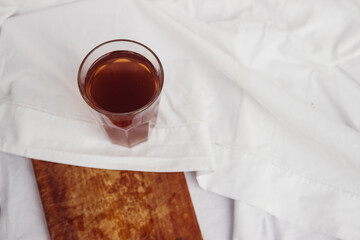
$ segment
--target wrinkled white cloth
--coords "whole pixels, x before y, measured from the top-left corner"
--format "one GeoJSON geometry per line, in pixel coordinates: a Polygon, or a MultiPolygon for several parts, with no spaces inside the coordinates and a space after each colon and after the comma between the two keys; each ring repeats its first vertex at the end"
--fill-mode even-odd
{"type": "Polygon", "coordinates": [[[1,27],[2,35],[0,41],[0,58],[2,69],[0,89],[2,123],[0,137],[5,140],[0,143],[0,150],[33,158],[70,164],[101,168],[152,171],[179,171],[214,170],[208,127],[204,119],[204,105],[201,90],[206,82],[186,60],[185,55],[181,49],[176,50],[174,39],[164,37],[164,33],[133,3],[107,1],[103,3],[88,1],[65,5],[32,14],[25,14],[8,19],[1,27]],[[102,127],[93,119],[88,107],[81,97],[77,88],[77,70],[86,53],[101,42],[117,38],[135,39],[151,47],[163,62],[166,77],[156,127],[150,130],[149,140],[145,143],[132,148],[121,147],[111,143],[102,127]]]}
{"type": "Polygon", "coordinates": [[[19,15],[32,12],[41,10],[47,8],[73,2],[76,1],[80,1],[78,0],[1,0],[0,3],[0,25],[8,18],[15,15],[19,15]]]}
{"type": "Polygon", "coordinates": [[[355,1],[318,1],[314,2],[280,1],[134,1],[109,1],[83,1],[9,18],[1,25],[0,46],[0,150],[18,155],[71,164],[104,168],[152,171],[198,171],[197,180],[202,188],[236,200],[233,239],[254,239],[254,231],[258,239],[360,239],[360,133],[360,71],[360,5],[355,1]],[[97,44],[113,38],[130,38],[145,43],[157,53],[165,67],[165,84],[157,125],[151,132],[150,141],[131,150],[111,145],[103,132],[93,121],[79,95],[76,86],[76,71],[83,56],[97,44]],[[248,228],[245,218],[258,227],[248,228]]]}

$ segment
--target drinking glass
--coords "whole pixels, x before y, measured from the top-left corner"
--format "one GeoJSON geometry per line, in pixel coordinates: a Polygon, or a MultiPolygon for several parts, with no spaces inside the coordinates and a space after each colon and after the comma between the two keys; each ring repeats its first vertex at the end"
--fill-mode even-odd
{"type": "Polygon", "coordinates": [[[162,65],[159,59],[153,51],[143,44],[132,40],[124,39],[117,39],[105,42],[97,46],[86,55],[80,66],[78,73],[78,86],[82,97],[90,108],[98,122],[103,127],[112,143],[128,147],[131,147],[148,140],[149,126],[155,124],[159,106],[160,96],[164,81],[164,73],[162,65]],[[144,96],[148,97],[144,100],[144,96]]]}

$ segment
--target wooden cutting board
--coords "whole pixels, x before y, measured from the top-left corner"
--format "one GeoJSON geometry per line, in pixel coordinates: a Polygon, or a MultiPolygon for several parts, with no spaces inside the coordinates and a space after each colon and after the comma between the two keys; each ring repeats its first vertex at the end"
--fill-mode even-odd
{"type": "Polygon", "coordinates": [[[202,238],[184,175],[183,173],[159,173],[105,170],[80,167],[33,160],[33,165],[51,239],[58,240],[90,240],[94,239],[109,240],[117,239],[122,240],[197,240],[202,238]]]}

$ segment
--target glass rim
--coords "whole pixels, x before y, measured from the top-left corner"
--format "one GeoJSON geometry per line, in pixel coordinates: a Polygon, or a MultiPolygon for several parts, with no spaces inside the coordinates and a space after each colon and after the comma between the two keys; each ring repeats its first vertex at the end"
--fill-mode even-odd
{"type": "Polygon", "coordinates": [[[142,112],[154,104],[159,97],[163,87],[164,75],[163,67],[161,63],[161,62],[157,56],[150,48],[143,44],[139,42],[133,40],[127,39],[114,39],[102,43],[93,48],[84,58],[81,63],[78,72],[77,77],[78,83],[78,87],[82,97],[88,105],[89,106],[96,111],[105,115],[120,116],[124,116],[135,115],[138,113],[142,112]],[[129,42],[134,44],[139,45],[149,51],[155,58],[159,65],[160,69],[160,76],[161,84],[157,91],[156,95],[150,101],[140,108],[127,112],[120,112],[122,113],[108,111],[101,108],[90,101],[86,94],[86,90],[83,92],[81,89],[80,84],[80,80],[81,70],[82,70],[85,63],[89,56],[96,50],[103,46],[114,42],[129,42]]]}

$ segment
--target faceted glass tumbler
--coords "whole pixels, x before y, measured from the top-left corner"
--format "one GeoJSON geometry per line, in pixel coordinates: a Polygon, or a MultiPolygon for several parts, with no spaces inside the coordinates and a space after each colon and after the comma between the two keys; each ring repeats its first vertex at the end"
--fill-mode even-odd
{"type": "Polygon", "coordinates": [[[116,39],[100,44],[88,53],[80,65],[78,73],[78,86],[82,97],[90,108],[91,111],[97,120],[99,124],[103,127],[112,143],[128,147],[132,147],[140,143],[147,141],[149,132],[149,126],[155,124],[159,106],[160,97],[164,81],[164,73],[162,65],[159,59],[151,49],[140,43],[132,40],[122,39],[116,39]],[[89,69],[103,56],[114,51],[125,51],[134,53],[146,58],[152,65],[155,71],[157,87],[153,96],[146,104],[134,110],[127,112],[110,112],[101,107],[92,100],[88,90],[87,92],[89,82],[87,77],[89,69]]]}

